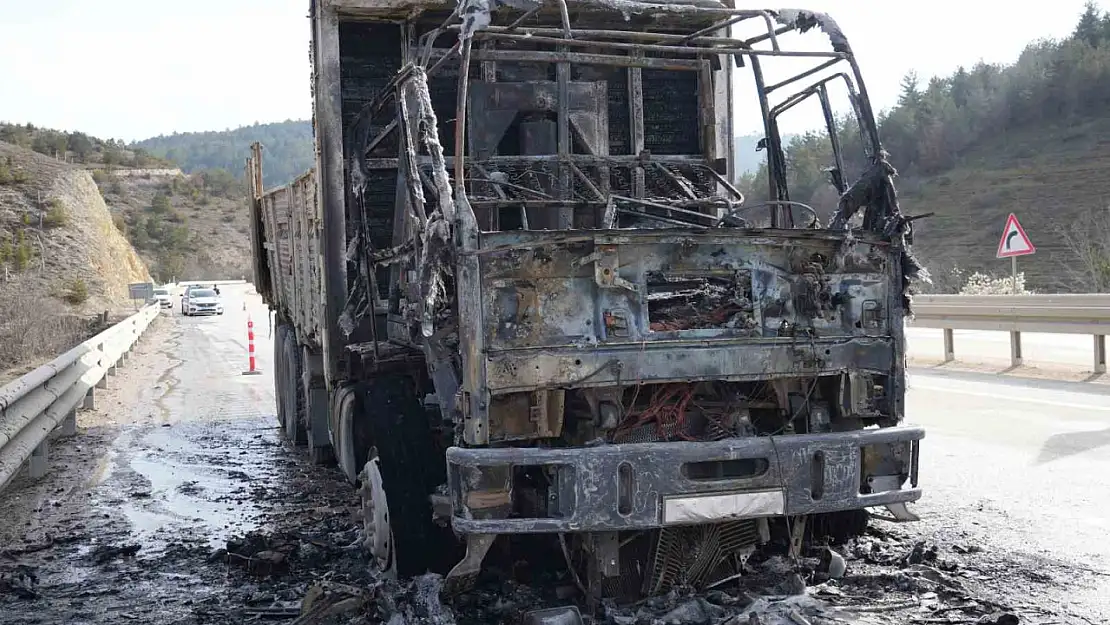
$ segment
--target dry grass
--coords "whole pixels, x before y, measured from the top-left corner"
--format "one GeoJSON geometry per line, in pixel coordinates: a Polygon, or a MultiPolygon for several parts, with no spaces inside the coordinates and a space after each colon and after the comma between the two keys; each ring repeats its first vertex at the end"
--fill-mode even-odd
{"type": "Polygon", "coordinates": [[[92,319],[73,314],[63,307],[57,307],[51,310],[53,302],[39,298],[28,292],[20,292],[9,289],[0,292],[0,382],[3,382],[5,370],[11,372],[10,377],[17,377],[18,372],[32,368],[62,354],[103,329],[103,325],[98,318],[92,319]]]}

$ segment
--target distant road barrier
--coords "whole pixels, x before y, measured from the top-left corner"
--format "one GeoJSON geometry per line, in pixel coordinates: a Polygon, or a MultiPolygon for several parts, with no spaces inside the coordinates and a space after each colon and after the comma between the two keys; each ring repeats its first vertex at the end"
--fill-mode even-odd
{"type": "Polygon", "coordinates": [[[912,327],[943,329],[945,362],[955,359],[953,330],[1008,331],[1010,336],[1012,366],[1020,366],[1023,361],[1021,343],[1021,332],[1076,334],[1093,335],[1094,373],[1105,373],[1107,369],[1106,335],[1110,332],[1110,294],[1061,294],[1057,295],[918,295],[913,298],[914,319],[907,324],[912,327]]]}
{"type": "Polygon", "coordinates": [[[107,388],[107,377],[115,375],[116,367],[126,360],[131,349],[159,313],[160,306],[156,303],[144,307],[136,313],[35,370],[0,388],[0,490],[4,489],[26,462],[32,478],[40,477],[46,472],[48,460],[48,440],[51,433],[60,427],[62,435],[73,435],[76,430],[76,409],[92,407],[94,388],[107,388]]]}
{"type": "Polygon", "coordinates": [[[179,287],[193,285],[239,285],[246,284],[246,280],[239,279],[241,280],[231,280],[187,281],[180,281],[174,284],[179,287]]]}

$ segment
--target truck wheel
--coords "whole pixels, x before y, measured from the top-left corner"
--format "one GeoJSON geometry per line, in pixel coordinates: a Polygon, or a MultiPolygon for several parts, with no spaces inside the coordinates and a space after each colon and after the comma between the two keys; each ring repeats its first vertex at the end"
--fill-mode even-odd
{"type": "Polygon", "coordinates": [[[284,345],[284,359],[287,364],[285,380],[287,399],[290,403],[290,408],[287,413],[287,419],[284,423],[285,429],[285,434],[289,441],[295,445],[304,445],[307,441],[307,431],[305,418],[306,410],[306,403],[304,390],[301,379],[302,373],[301,351],[294,338],[294,333],[289,330],[284,345]]]}
{"type": "Polygon", "coordinates": [[[283,399],[283,384],[286,377],[284,370],[286,364],[284,356],[284,345],[288,331],[287,325],[278,324],[274,331],[273,349],[273,371],[277,419],[284,434],[285,430],[287,403],[283,399]]]}
{"type": "Polygon", "coordinates": [[[295,445],[303,445],[306,441],[306,430],[304,421],[305,405],[303,389],[301,383],[299,350],[296,345],[292,329],[286,324],[279,324],[276,332],[275,343],[275,390],[278,407],[279,421],[288,440],[295,445]]]}
{"type": "Polygon", "coordinates": [[[340,385],[332,395],[329,416],[333,420],[330,424],[333,436],[333,451],[337,464],[349,483],[358,487],[371,445],[367,435],[368,426],[360,415],[359,388],[347,385],[340,385]]]}
{"type": "MultiPolygon", "coordinates": [[[[366,383],[360,396],[361,410],[354,428],[356,432],[364,425],[373,447],[358,455],[364,458],[360,475],[364,527],[363,544],[385,573],[406,577],[422,574],[428,571],[443,573],[456,562],[457,543],[450,531],[439,527],[432,521],[432,508],[429,496],[437,486],[445,481],[445,464],[442,451],[438,448],[413,379],[405,375],[381,376],[366,383]]],[[[358,441],[364,437],[354,436],[353,440],[358,441]]]]}

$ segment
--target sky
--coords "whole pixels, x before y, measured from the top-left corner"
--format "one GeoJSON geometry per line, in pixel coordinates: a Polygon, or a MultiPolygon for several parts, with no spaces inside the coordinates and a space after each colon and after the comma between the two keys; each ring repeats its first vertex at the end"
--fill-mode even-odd
{"type": "MultiPolygon", "coordinates": [[[[176,132],[221,130],[252,124],[310,117],[307,0],[33,0],[0,0],[0,121],[20,122],[130,141],[176,132]]],[[[878,2],[874,0],[811,0],[796,6],[829,13],[839,23],[854,48],[876,112],[895,104],[901,77],[914,69],[923,83],[932,75],[947,75],[961,65],[970,66],[981,59],[987,62],[1012,62],[1033,39],[1067,37],[1083,9],[1084,0],[1055,0],[1048,9],[1044,4],[1030,4],[1031,10],[1016,10],[1013,3],[996,0],[934,0],[930,2],[878,2]]],[[[758,110],[741,101],[737,131],[758,128],[758,110]]]]}

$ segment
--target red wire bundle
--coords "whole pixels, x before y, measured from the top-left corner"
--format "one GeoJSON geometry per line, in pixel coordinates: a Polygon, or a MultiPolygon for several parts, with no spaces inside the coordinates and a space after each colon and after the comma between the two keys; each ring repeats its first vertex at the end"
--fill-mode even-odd
{"type": "Polygon", "coordinates": [[[666,427],[672,425],[676,426],[674,433],[687,440],[694,440],[684,432],[686,416],[685,412],[693,397],[693,385],[680,383],[664,385],[655,390],[650,400],[647,408],[637,414],[630,414],[624,425],[619,429],[623,433],[651,423],[655,423],[657,436],[662,439],[667,436],[666,427]]]}

